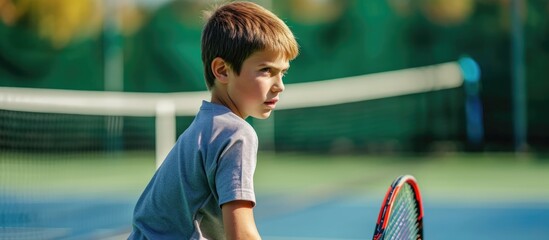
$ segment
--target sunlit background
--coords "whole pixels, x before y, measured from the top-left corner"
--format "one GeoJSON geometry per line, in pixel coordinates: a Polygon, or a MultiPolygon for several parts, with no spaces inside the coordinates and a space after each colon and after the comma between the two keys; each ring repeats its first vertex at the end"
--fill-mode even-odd
{"type": "MultiPolygon", "coordinates": [[[[385,189],[398,174],[415,174],[426,196],[426,231],[435,239],[512,239],[527,236],[549,239],[549,231],[536,223],[549,221],[549,192],[545,184],[549,171],[549,0],[257,0],[285,21],[297,37],[301,49],[285,79],[288,96],[286,106],[266,121],[247,119],[258,131],[261,145],[256,179],[258,226],[265,239],[369,239],[385,189]],[[516,219],[503,225],[487,224],[484,229],[475,223],[503,218],[516,219]],[[317,96],[292,99],[292,86],[317,96]],[[330,220],[335,211],[341,214],[339,222],[319,221],[321,215],[330,220]],[[454,78],[459,78],[459,85],[439,87],[454,78]],[[458,70],[457,74],[440,70],[442,65],[458,70]],[[404,91],[408,85],[425,86],[411,92],[404,91]],[[346,95],[359,97],[348,101],[333,100],[346,95]],[[351,210],[338,210],[342,205],[356,207],[351,210]],[[443,222],[449,214],[454,221],[443,222]]],[[[0,239],[76,239],[125,238],[131,226],[131,212],[136,200],[165,152],[191,122],[195,107],[206,94],[200,50],[203,11],[219,1],[209,0],[0,0],[0,239]]]]}

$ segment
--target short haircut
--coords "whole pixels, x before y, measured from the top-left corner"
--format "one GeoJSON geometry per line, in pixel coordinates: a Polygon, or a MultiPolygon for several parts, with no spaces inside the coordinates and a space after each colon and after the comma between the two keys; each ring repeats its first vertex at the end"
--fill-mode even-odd
{"type": "Polygon", "coordinates": [[[288,60],[293,60],[299,53],[298,45],[292,32],[283,21],[270,11],[255,3],[238,1],[226,4],[216,8],[214,12],[206,12],[205,16],[207,20],[206,24],[202,33],[201,49],[207,87],[211,89],[215,82],[215,77],[211,69],[211,62],[218,56],[228,63],[231,68],[239,75],[244,60],[257,51],[261,51],[266,50],[279,52],[288,60]]]}

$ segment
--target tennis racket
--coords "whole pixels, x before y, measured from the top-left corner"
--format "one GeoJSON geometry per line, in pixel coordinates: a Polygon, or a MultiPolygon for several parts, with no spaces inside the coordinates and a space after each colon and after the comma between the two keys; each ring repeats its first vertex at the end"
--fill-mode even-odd
{"type": "Polygon", "coordinates": [[[395,179],[389,188],[382,203],[373,238],[374,240],[403,239],[412,239],[416,240],[423,239],[423,208],[419,188],[416,179],[410,175],[402,175],[395,179]]]}

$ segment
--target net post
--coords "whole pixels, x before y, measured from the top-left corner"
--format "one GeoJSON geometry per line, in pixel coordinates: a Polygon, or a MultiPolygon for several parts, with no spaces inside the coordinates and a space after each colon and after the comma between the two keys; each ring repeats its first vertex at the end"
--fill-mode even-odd
{"type": "Polygon", "coordinates": [[[165,158],[173,146],[175,142],[176,136],[176,123],[175,106],[173,102],[165,100],[157,101],[156,108],[155,130],[156,134],[155,148],[156,156],[156,168],[160,167],[165,158]]]}

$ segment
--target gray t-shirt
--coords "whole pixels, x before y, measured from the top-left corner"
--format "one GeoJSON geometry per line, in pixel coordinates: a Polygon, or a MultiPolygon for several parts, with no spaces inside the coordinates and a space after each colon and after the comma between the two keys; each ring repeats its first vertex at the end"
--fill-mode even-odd
{"type": "Polygon", "coordinates": [[[224,239],[224,233],[221,208],[222,204],[236,200],[250,200],[255,206],[255,197],[253,185],[253,175],[255,170],[258,144],[256,132],[247,122],[233,113],[226,107],[204,101],[199,112],[192,123],[180,137],[142,194],[137,203],[134,211],[133,230],[129,239],[224,239]]]}

